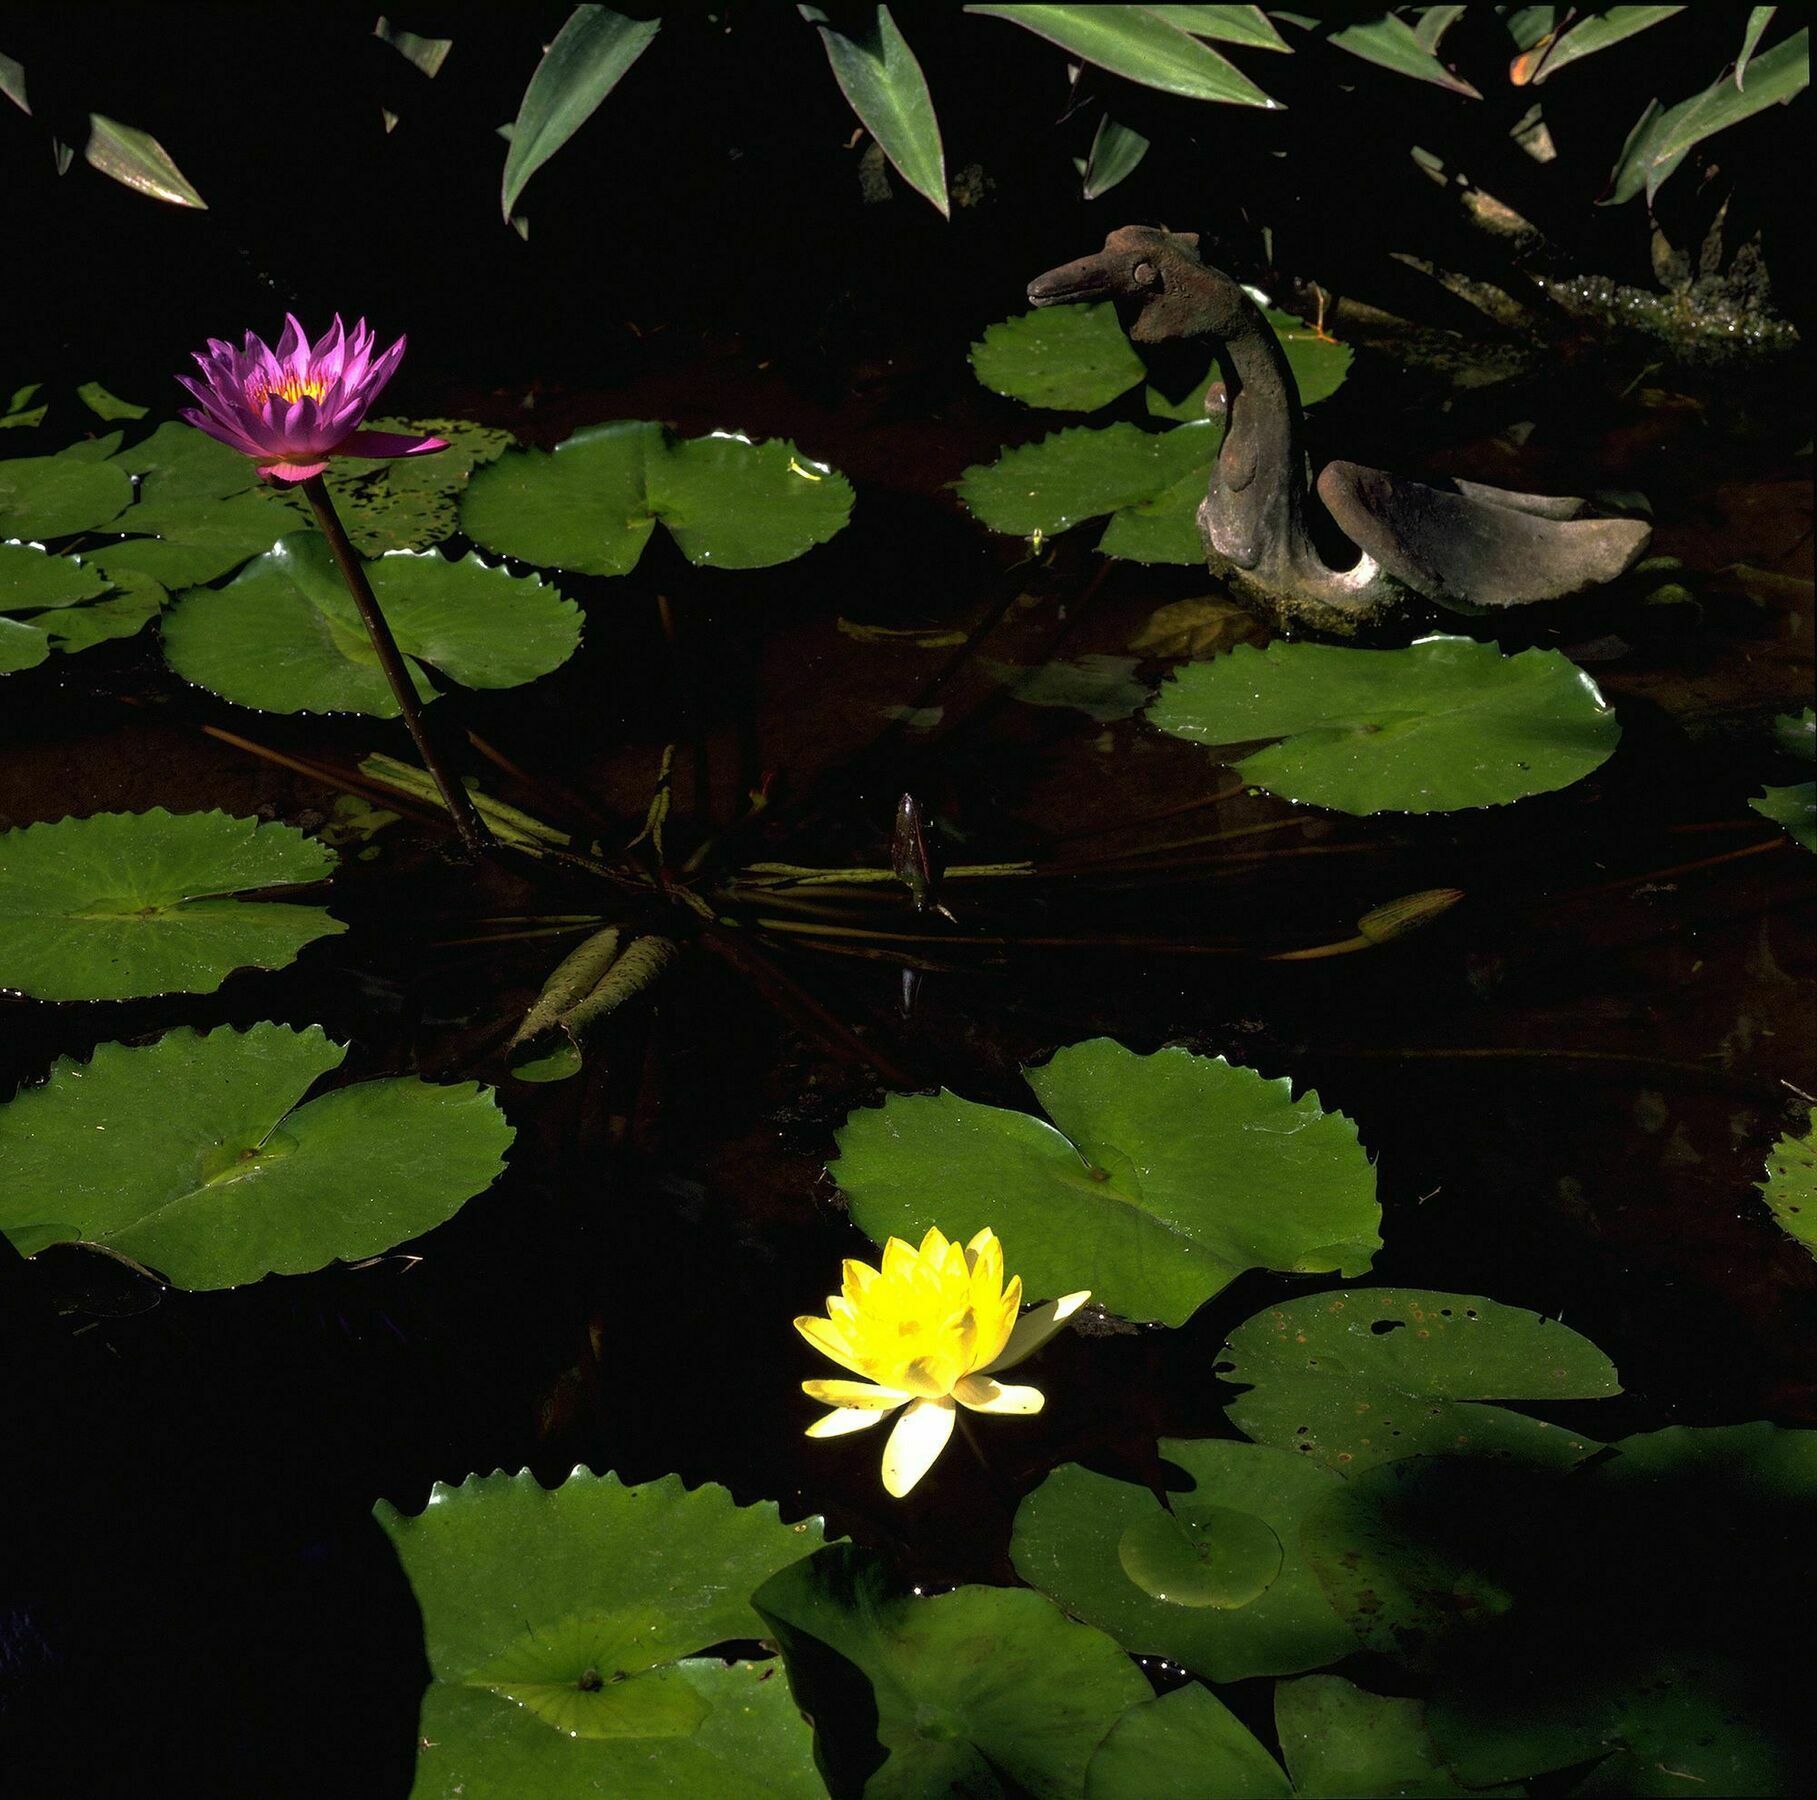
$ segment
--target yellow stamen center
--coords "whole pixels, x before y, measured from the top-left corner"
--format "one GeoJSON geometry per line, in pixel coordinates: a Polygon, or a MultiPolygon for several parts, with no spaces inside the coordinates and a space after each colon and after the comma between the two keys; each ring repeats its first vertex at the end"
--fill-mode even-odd
{"type": "Polygon", "coordinates": [[[319,401],[323,398],[328,385],[327,380],[313,373],[301,374],[290,373],[273,385],[254,384],[248,390],[248,402],[255,407],[262,407],[268,399],[275,397],[291,404],[304,397],[319,401]]]}

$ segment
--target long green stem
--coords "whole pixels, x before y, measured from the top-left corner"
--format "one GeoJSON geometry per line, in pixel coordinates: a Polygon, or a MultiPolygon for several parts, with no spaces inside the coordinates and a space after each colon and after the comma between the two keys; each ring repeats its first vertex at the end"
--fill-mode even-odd
{"type": "Polygon", "coordinates": [[[371,588],[362,563],[348,539],[322,477],[317,474],[301,484],[360,616],[425,769],[432,777],[468,855],[478,857],[488,853],[496,846],[469,793],[444,763],[428,731],[406,665],[371,588]]]}

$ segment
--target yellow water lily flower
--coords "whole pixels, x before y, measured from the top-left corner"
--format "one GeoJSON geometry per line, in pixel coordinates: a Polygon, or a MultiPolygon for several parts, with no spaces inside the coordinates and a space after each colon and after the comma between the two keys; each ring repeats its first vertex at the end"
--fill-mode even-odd
{"type": "Polygon", "coordinates": [[[869,1427],[903,1407],[886,1445],[882,1471],[885,1488],[896,1498],[907,1494],[934,1463],[952,1434],[958,1404],[981,1413],[1028,1415],[1042,1410],[1044,1396],[1032,1387],[1003,1385],[994,1378],[1045,1344],[1090,1296],[1085,1290],[1050,1301],[1019,1317],[1023,1287],[1019,1276],[1004,1284],[1003,1248],[991,1230],[982,1230],[963,1247],[930,1228],[918,1249],[895,1237],[886,1243],[880,1269],[851,1259],[843,1265],[843,1291],[827,1300],[827,1317],[796,1317],[795,1327],[817,1350],[865,1381],[811,1380],[802,1383],[804,1393],[835,1408],[808,1427],[807,1436],[829,1438],[869,1427]]]}

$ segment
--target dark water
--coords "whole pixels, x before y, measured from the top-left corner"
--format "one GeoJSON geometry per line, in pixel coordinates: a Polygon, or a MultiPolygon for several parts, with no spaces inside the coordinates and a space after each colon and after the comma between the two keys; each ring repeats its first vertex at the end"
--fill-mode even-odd
{"type": "MultiPolygon", "coordinates": [[[[577,423],[628,415],[789,435],[851,474],[861,497],[849,530],[796,565],[739,577],[690,570],[662,539],[626,581],[561,583],[589,608],[584,650],[533,692],[458,696],[440,705],[534,778],[526,784],[468,756],[497,794],[617,845],[637,831],[664,744],[679,742],[672,862],[767,780],[772,804],[735,842],[748,859],[884,863],[897,796],[915,792],[950,860],[1037,859],[1048,874],[952,898],[959,925],[928,924],[893,898],[834,921],[931,940],[911,1011],[888,943],[839,939],[840,955],[756,923],[709,938],[684,909],[515,861],[466,867],[443,831],[406,819],[336,874],[330,900],[352,927],[282,973],[237,975],[218,995],[63,1008],[0,1002],[0,1092],[108,1039],[143,1040],[179,1023],[317,1022],[353,1047],[336,1080],[400,1071],[494,1081],[519,1134],[507,1175],[437,1233],[373,1265],[184,1296],[72,1247],[0,1262],[7,1364],[0,1712],[32,1791],[111,1791],[126,1778],[174,1773],[190,1793],[403,1793],[423,1671],[416,1608],[369,1509],[493,1467],[711,1479],[884,1549],[923,1584],[1012,1580],[1005,1549],[1016,1501],[1062,1460],[1154,1480],[1156,1437],[1226,1433],[1215,1356],[1226,1332],[1269,1300],[1322,1285],[1247,1275],[1179,1331],[1085,1331],[1045,1352],[1041,1417],[954,1448],[905,1503],[882,1494],[871,1443],[808,1444],[799,1379],[821,1372],[789,1327],[865,1249],[823,1168],[846,1110],[903,1087],[1031,1106],[1017,1066],[1100,1032],[1142,1050],[1177,1041],[1293,1080],[1355,1119],[1378,1168],[1386,1244],[1370,1280],[1479,1293],[1561,1317],[1615,1357],[1628,1392],[1569,1419],[1604,1438],[1672,1423],[1817,1422],[1817,1272],[1752,1193],[1767,1150],[1816,1091],[1817,867],[1744,804],[1771,779],[1770,719],[1810,700],[1810,467],[1768,395],[1689,383],[1618,395],[1627,371],[1458,391],[1368,357],[1318,427],[1349,454],[1544,489],[1644,489],[1700,604],[1649,608],[1621,594],[1520,622],[1503,640],[1576,649],[1620,711],[1625,737],[1612,762],[1566,792],[1454,818],[1345,820],[1242,794],[1181,813],[1231,781],[1203,752],[1142,726],[1014,700],[986,666],[1122,653],[1159,604],[1208,591],[1192,571],[1099,566],[1083,530],[1036,562],[967,522],[943,485],[1032,424],[970,383],[962,341],[817,383],[760,345],[693,337],[610,390],[420,388],[421,405],[556,441],[577,423]],[[501,1041],[571,937],[476,943],[522,915],[597,912],[684,937],[687,954],[651,1002],[628,1010],[582,1080],[533,1090],[505,1073],[501,1041]],[[1307,963],[1268,954],[1343,939],[1372,905],[1439,885],[1466,893],[1442,921],[1390,948],[1307,963]],[[975,632],[972,655],[884,632],[975,632]],[[931,730],[891,722],[898,707],[943,709],[931,730]],[[677,622],[681,678],[657,619],[660,594],[677,622]]],[[[398,727],[251,715],[178,687],[148,634],[12,679],[0,715],[0,824],[159,804],[321,823],[338,789],[207,736],[209,725],[348,770],[371,748],[406,754],[398,727]]],[[[980,305],[971,331],[1016,307],[1009,292],[980,305]]]]}

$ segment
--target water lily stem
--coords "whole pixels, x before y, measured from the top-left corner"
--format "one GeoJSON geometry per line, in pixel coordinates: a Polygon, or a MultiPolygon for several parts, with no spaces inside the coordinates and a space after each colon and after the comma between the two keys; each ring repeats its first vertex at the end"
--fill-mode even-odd
{"type": "Polygon", "coordinates": [[[425,769],[431,776],[469,857],[488,855],[497,846],[466,789],[444,763],[427,729],[408,669],[374,595],[361,560],[348,539],[322,477],[318,474],[300,483],[360,616],[425,769]]]}

